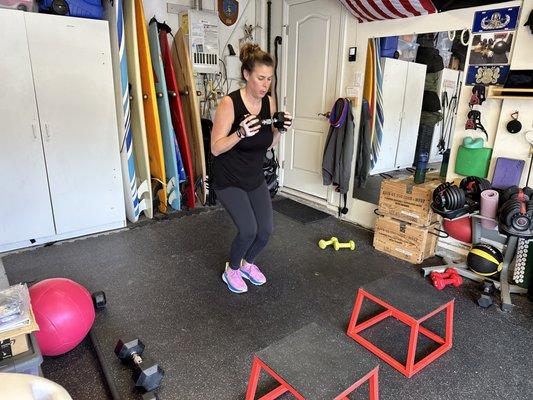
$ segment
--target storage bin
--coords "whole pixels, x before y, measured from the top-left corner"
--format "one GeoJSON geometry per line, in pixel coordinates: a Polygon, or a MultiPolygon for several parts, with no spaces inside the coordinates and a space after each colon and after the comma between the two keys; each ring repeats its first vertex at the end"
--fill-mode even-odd
{"type": "Polygon", "coordinates": [[[419,45],[418,43],[412,43],[404,41],[400,39],[398,39],[398,46],[397,50],[399,54],[399,59],[402,60],[410,62],[414,62],[416,59],[416,57],[419,45]]]}
{"type": "Polygon", "coordinates": [[[398,54],[397,52],[398,48],[398,36],[392,36],[390,37],[384,37],[380,38],[380,56],[382,57],[393,58],[397,58],[398,54]]]}
{"type": "Polygon", "coordinates": [[[37,376],[42,376],[41,368],[40,368],[43,361],[43,358],[34,335],[30,333],[29,338],[29,350],[13,357],[7,358],[1,361],[0,362],[0,372],[5,373],[20,373],[29,374],[37,376]]]}
{"type": "Polygon", "coordinates": [[[8,8],[15,9],[23,11],[35,11],[37,8],[34,0],[0,0],[0,8],[8,8]]]}
{"type": "Polygon", "coordinates": [[[443,60],[443,62],[444,68],[448,68],[449,65],[451,60],[452,54],[452,52],[450,51],[443,50],[439,48],[439,53],[443,60]]]}

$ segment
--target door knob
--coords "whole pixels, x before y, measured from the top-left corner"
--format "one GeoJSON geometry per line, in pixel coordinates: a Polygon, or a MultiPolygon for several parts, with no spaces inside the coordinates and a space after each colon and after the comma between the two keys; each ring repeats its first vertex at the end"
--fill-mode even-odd
{"type": "Polygon", "coordinates": [[[331,112],[329,111],[324,113],[319,113],[316,115],[324,117],[329,119],[331,112]]]}

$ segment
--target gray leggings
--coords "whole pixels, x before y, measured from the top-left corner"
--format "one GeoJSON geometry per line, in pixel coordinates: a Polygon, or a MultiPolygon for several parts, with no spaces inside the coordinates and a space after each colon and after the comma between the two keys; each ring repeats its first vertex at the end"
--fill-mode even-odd
{"type": "Polygon", "coordinates": [[[216,190],[217,198],[229,213],[235,224],[238,229],[238,233],[231,246],[230,257],[230,265],[232,269],[238,269],[242,258],[248,262],[253,263],[255,258],[266,245],[273,231],[273,217],[272,204],[269,192],[265,181],[262,185],[252,191],[248,192],[236,187],[230,187],[219,190],[216,190]]]}

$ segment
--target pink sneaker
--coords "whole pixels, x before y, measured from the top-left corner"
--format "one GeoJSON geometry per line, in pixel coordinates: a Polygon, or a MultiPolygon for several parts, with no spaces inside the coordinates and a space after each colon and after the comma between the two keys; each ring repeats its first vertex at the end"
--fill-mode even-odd
{"type": "Polygon", "coordinates": [[[266,282],[266,278],[257,265],[244,262],[240,268],[240,272],[243,278],[248,279],[252,284],[257,285],[262,285],[266,282]]]}
{"type": "Polygon", "coordinates": [[[243,293],[247,292],[248,288],[241,275],[240,270],[234,270],[230,268],[227,262],[225,270],[222,276],[223,281],[227,284],[229,290],[235,293],[243,293]]]}

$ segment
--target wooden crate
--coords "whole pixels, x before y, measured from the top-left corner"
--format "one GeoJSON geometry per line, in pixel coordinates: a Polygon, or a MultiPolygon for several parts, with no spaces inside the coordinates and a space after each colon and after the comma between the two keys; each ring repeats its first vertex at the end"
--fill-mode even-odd
{"type": "Polygon", "coordinates": [[[380,214],[386,215],[396,219],[411,223],[420,226],[428,226],[440,220],[440,216],[434,213],[431,209],[432,196],[434,189],[442,182],[439,180],[429,180],[421,184],[414,184],[413,177],[405,179],[387,179],[382,182],[380,190],[380,196],[378,208],[380,214]]]}
{"type": "Polygon", "coordinates": [[[436,230],[440,225],[438,222],[428,227],[422,227],[385,216],[379,216],[376,221],[373,244],[375,249],[386,253],[395,257],[409,262],[414,264],[418,264],[429,257],[434,256],[438,237],[438,233],[436,230]]]}

